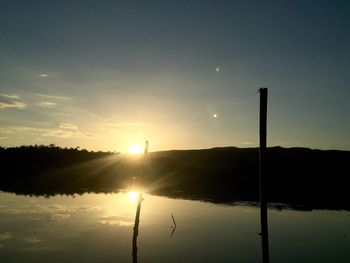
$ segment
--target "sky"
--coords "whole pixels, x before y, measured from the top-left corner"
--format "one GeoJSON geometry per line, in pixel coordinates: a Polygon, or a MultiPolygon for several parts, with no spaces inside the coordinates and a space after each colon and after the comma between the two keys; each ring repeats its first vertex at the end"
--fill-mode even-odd
{"type": "Polygon", "coordinates": [[[62,147],[78,147],[92,150],[126,152],[132,144],[140,144],[149,139],[151,151],[174,149],[194,149],[226,146],[258,147],[259,97],[258,88],[268,87],[268,146],[297,147],[350,150],[350,1],[180,1],[64,1],[34,1],[0,0],[0,145],[4,147],[52,143],[62,147]]]}

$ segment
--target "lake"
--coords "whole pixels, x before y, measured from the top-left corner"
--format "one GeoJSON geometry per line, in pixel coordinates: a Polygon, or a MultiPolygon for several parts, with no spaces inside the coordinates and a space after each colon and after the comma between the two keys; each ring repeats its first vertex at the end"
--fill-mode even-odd
{"type": "MultiPolygon", "coordinates": [[[[133,262],[132,249],[133,231],[137,202],[134,195],[127,192],[104,194],[87,193],[73,196],[33,197],[0,192],[0,262],[133,262]]],[[[221,205],[199,201],[174,199],[147,194],[143,194],[137,243],[137,262],[261,262],[261,249],[259,208],[248,204],[221,205]]],[[[269,209],[270,261],[275,262],[350,262],[350,212],[325,210],[302,211],[269,209]]]]}

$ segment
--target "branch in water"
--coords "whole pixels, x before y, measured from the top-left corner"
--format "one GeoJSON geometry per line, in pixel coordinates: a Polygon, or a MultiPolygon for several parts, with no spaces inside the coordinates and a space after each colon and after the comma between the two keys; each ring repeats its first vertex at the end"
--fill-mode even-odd
{"type": "Polygon", "coordinates": [[[170,227],[172,227],[171,238],[172,238],[175,231],[177,225],[176,224],[175,218],[174,217],[172,213],[171,215],[172,219],[174,224],[175,225],[170,227]]]}

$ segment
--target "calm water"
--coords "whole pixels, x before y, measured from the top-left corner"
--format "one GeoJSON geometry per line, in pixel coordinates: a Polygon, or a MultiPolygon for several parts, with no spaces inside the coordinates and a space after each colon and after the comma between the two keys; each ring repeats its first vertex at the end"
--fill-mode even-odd
{"type": "MultiPolygon", "coordinates": [[[[0,262],[132,262],[132,246],[133,228],[137,203],[128,193],[108,194],[85,194],[81,196],[58,196],[49,198],[18,196],[12,194],[0,192],[0,262]]],[[[138,262],[261,262],[261,253],[259,231],[259,212],[257,208],[244,205],[230,206],[216,205],[197,201],[177,200],[145,194],[142,204],[138,240],[138,262]],[[177,225],[175,231],[171,237],[173,222],[170,214],[173,214],[177,225]]],[[[306,212],[287,210],[269,210],[270,250],[271,262],[350,262],[350,212],[338,211],[318,211],[306,212]]]]}

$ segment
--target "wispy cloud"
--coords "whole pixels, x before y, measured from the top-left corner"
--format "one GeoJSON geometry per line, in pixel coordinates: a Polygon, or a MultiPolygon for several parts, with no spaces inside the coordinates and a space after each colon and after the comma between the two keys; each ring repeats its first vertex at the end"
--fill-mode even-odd
{"type": "Polygon", "coordinates": [[[78,127],[71,123],[67,123],[64,122],[60,123],[59,122],[59,127],[60,129],[69,130],[77,130],[78,128],[78,127]]]}
{"type": "Polygon", "coordinates": [[[55,213],[50,215],[50,219],[53,221],[61,221],[69,218],[70,216],[70,214],[64,213],[55,213]]]}
{"type": "Polygon", "coordinates": [[[0,128],[0,139],[7,139],[9,134],[13,134],[14,132],[10,130],[6,129],[0,128]]]}
{"type": "Polygon", "coordinates": [[[20,98],[19,95],[12,93],[0,93],[0,97],[4,98],[6,99],[1,99],[0,104],[0,109],[14,108],[15,109],[24,109],[26,106],[26,104],[22,102],[16,101],[10,101],[8,100],[13,99],[15,100],[20,98]]]}
{"type": "Polygon", "coordinates": [[[14,127],[9,127],[8,129],[18,132],[43,132],[47,130],[48,130],[48,129],[32,127],[24,126],[12,126],[14,127]]]}
{"type": "Polygon", "coordinates": [[[70,138],[103,138],[106,136],[87,132],[78,130],[77,126],[70,123],[60,123],[58,128],[42,128],[38,127],[18,126],[6,127],[6,129],[0,129],[0,139],[2,139],[14,133],[18,133],[20,132],[33,134],[44,137],[70,138]]]}
{"type": "Polygon", "coordinates": [[[130,220],[130,219],[117,216],[103,216],[100,220],[96,221],[98,222],[105,225],[111,225],[111,226],[115,225],[119,226],[124,227],[132,226],[133,224],[132,220],[130,220]]]}
{"type": "Polygon", "coordinates": [[[41,239],[37,237],[24,237],[24,239],[26,242],[30,244],[34,244],[42,242],[42,239],[41,239]]]}
{"type": "Polygon", "coordinates": [[[17,101],[13,102],[0,102],[0,109],[14,108],[15,109],[24,109],[26,106],[26,104],[21,102],[16,102],[17,101]]]}
{"type": "Polygon", "coordinates": [[[0,233],[0,241],[10,239],[12,238],[12,234],[8,232],[4,233],[0,233]]]}
{"type": "Polygon", "coordinates": [[[68,138],[72,137],[85,138],[102,138],[99,135],[85,132],[83,132],[76,130],[71,130],[65,129],[67,130],[61,129],[52,130],[54,129],[50,130],[41,135],[44,137],[49,137],[68,138]]]}
{"type": "Polygon", "coordinates": [[[44,137],[53,137],[62,138],[77,137],[78,136],[78,132],[69,130],[50,130],[41,135],[44,137]]]}
{"type": "Polygon", "coordinates": [[[48,94],[40,93],[29,93],[31,94],[38,97],[47,99],[58,100],[71,100],[71,98],[69,97],[57,95],[48,94]]]}
{"type": "Polygon", "coordinates": [[[45,101],[41,102],[37,103],[37,104],[39,107],[48,108],[53,108],[57,106],[57,103],[52,102],[48,101],[45,101]]]}
{"type": "Polygon", "coordinates": [[[0,136],[3,135],[7,134],[11,134],[14,132],[8,129],[0,128],[0,136]]]}
{"type": "MultiPolygon", "coordinates": [[[[40,205],[26,206],[24,205],[17,208],[4,208],[0,210],[0,214],[17,214],[15,215],[24,214],[64,214],[64,215],[73,213],[77,212],[81,212],[100,211],[102,208],[98,206],[91,206],[87,205],[83,206],[73,205],[68,205],[53,204],[49,205],[40,205]]],[[[4,234],[5,233],[0,233],[0,239],[4,234]]]]}
{"type": "Polygon", "coordinates": [[[13,99],[19,99],[19,95],[11,93],[7,94],[3,93],[0,93],[0,96],[3,97],[13,99]]]}

